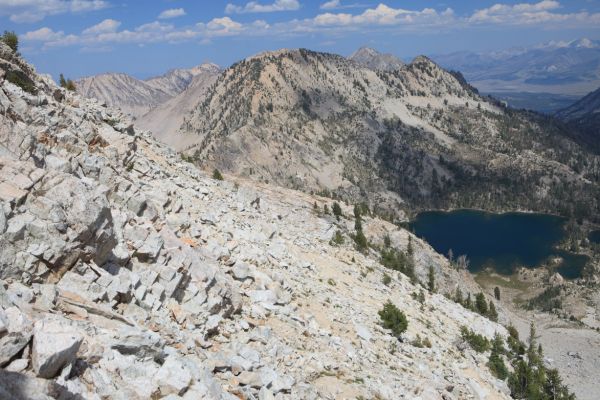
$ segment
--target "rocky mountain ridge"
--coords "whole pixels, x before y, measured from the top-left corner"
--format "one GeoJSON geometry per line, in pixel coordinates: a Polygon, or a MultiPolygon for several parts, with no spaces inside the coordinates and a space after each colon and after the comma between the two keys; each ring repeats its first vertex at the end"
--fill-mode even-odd
{"type": "Polygon", "coordinates": [[[347,58],[369,68],[375,70],[391,71],[392,70],[398,69],[405,65],[403,61],[391,54],[385,53],[381,53],[374,49],[366,47],[361,47],[347,58]]]}
{"type": "Polygon", "coordinates": [[[460,74],[446,71],[426,57],[418,57],[400,69],[389,71],[373,71],[341,56],[302,49],[284,50],[249,57],[224,71],[192,113],[185,118],[180,133],[198,136],[197,143],[186,151],[201,165],[301,190],[332,193],[350,201],[366,201],[373,207],[388,211],[466,207],[493,210],[518,209],[559,213],[566,216],[578,215],[592,218],[599,215],[600,159],[585,148],[571,131],[550,118],[506,108],[493,99],[479,95],[460,74]]]}
{"type": "Polygon", "coordinates": [[[600,114],[600,88],[590,93],[572,105],[556,113],[558,117],[566,121],[574,121],[584,119],[595,114],[600,114]]]}
{"type": "MultiPolygon", "coordinates": [[[[491,339],[494,334],[508,335],[504,327],[468,310],[439,294],[425,293],[404,274],[383,268],[376,250],[356,251],[350,237],[354,224],[351,207],[343,205],[340,219],[320,211],[329,199],[227,176],[228,181],[214,180],[149,135],[136,129],[122,113],[57,87],[49,78],[42,77],[0,42],[0,316],[0,396],[4,398],[167,399],[325,399],[371,397],[383,398],[460,399],[465,398],[508,399],[508,387],[489,372],[486,355],[471,350],[460,337],[463,324],[491,339]],[[401,342],[380,325],[377,313],[389,299],[406,313],[410,325],[401,342]],[[336,231],[341,232],[343,244],[330,243],[336,231]],[[426,337],[431,346],[416,346],[426,337]]],[[[478,287],[465,272],[451,268],[447,260],[404,229],[365,214],[363,222],[365,233],[376,246],[388,245],[413,254],[416,279],[424,282],[432,272],[441,292],[454,290],[475,291],[478,287]]]]}
{"type": "Polygon", "coordinates": [[[581,140],[588,145],[598,153],[600,153],[600,88],[585,96],[573,104],[557,112],[556,117],[566,122],[573,129],[580,132],[581,140]]]}
{"type": "Polygon", "coordinates": [[[207,63],[188,69],[173,69],[162,75],[144,80],[140,80],[129,75],[120,73],[109,73],[83,78],[76,82],[77,91],[85,97],[94,98],[109,105],[120,109],[134,117],[140,117],[151,110],[183,92],[192,82],[195,78],[208,77],[218,74],[220,69],[216,64],[207,63]]]}

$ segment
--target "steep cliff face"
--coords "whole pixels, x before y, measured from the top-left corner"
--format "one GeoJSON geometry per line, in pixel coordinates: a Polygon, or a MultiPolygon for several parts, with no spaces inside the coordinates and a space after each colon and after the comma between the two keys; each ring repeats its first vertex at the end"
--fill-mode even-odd
{"type": "MultiPolygon", "coordinates": [[[[462,324],[490,338],[496,333],[507,335],[503,327],[467,310],[439,294],[422,293],[405,274],[382,268],[378,251],[356,252],[349,235],[355,227],[351,208],[343,206],[340,220],[319,211],[332,200],[245,180],[215,181],[144,132],[136,130],[123,114],[59,88],[39,75],[0,43],[0,358],[0,398],[116,398],[139,399],[155,398],[214,399],[257,398],[306,399],[371,397],[386,398],[508,398],[506,386],[489,373],[486,356],[474,352],[459,339],[462,324]],[[401,342],[380,324],[378,312],[389,299],[406,314],[409,324],[401,342]],[[330,241],[337,230],[344,240],[335,246],[330,241]],[[430,347],[414,345],[427,337],[430,347]]],[[[478,290],[466,273],[451,269],[445,259],[404,229],[364,215],[363,230],[371,242],[382,247],[387,234],[390,246],[414,256],[416,279],[424,281],[431,266],[441,292],[453,291],[458,284],[464,290],[478,290]]]]}
{"type": "Polygon", "coordinates": [[[492,210],[521,209],[558,212],[564,215],[597,216],[599,204],[600,159],[570,135],[570,131],[549,118],[505,108],[492,99],[480,96],[459,73],[447,72],[425,57],[418,57],[404,67],[387,71],[376,71],[339,56],[300,49],[264,53],[239,62],[223,72],[191,114],[186,117],[180,132],[187,135],[197,134],[199,143],[187,151],[199,164],[305,191],[329,191],[352,201],[364,201],[387,210],[458,207],[474,207],[492,210]]]}

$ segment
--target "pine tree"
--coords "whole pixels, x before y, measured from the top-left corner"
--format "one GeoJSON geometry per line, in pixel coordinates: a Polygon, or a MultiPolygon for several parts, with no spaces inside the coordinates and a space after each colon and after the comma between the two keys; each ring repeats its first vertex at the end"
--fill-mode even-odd
{"type": "Polygon", "coordinates": [[[353,210],[355,218],[356,219],[360,220],[362,216],[361,213],[360,207],[357,205],[355,205],[353,210]]]}
{"type": "Polygon", "coordinates": [[[391,330],[394,336],[398,338],[405,332],[408,326],[408,322],[406,317],[404,313],[397,308],[390,300],[384,306],[378,313],[382,321],[383,327],[391,330]]]}
{"type": "Polygon", "coordinates": [[[495,375],[498,379],[505,380],[508,376],[508,370],[501,355],[505,353],[504,342],[501,336],[497,333],[496,333],[492,342],[491,353],[489,358],[488,365],[493,375],[495,375]]]}
{"type": "Polygon", "coordinates": [[[496,300],[500,301],[500,289],[497,285],[494,289],[494,295],[496,299],[496,300]]]}
{"type": "Polygon", "coordinates": [[[490,320],[497,322],[498,318],[498,314],[496,310],[495,306],[492,300],[490,300],[489,303],[488,316],[490,320]]]}
{"type": "Polygon", "coordinates": [[[454,300],[457,303],[463,305],[464,299],[463,300],[463,295],[461,289],[457,286],[455,291],[454,300]]]}
{"type": "Polygon", "coordinates": [[[59,83],[60,87],[66,88],[67,84],[67,83],[66,79],[65,79],[63,74],[61,73],[59,77],[59,83]]]}
{"type": "Polygon", "coordinates": [[[355,219],[355,223],[354,228],[357,232],[360,231],[362,231],[362,224],[361,219],[355,219]]]}
{"type": "Polygon", "coordinates": [[[475,301],[475,305],[476,311],[482,315],[487,315],[488,311],[488,307],[487,302],[483,293],[479,292],[476,296],[475,301]]]}
{"type": "Polygon", "coordinates": [[[362,230],[358,230],[355,235],[354,238],[356,245],[357,250],[364,252],[368,247],[368,242],[362,230]]]}
{"type": "Polygon", "coordinates": [[[465,308],[470,309],[468,310],[473,310],[473,305],[470,292],[469,294],[468,292],[465,301],[465,305],[464,303],[465,308]]]}
{"type": "Polygon", "coordinates": [[[339,221],[341,216],[342,216],[342,210],[339,204],[340,203],[334,202],[332,207],[332,211],[338,221],[339,221]]]}
{"type": "Polygon", "coordinates": [[[433,265],[429,267],[428,276],[428,289],[430,292],[434,292],[435,290],[435,278],[433,265]]]}

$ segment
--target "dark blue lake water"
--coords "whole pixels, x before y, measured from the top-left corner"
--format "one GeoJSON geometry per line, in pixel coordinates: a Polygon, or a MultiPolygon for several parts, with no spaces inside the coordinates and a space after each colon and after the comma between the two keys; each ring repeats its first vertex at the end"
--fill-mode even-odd
{"type": "Polygon", "coordinates": [[[600,230],[591,231],[588,237],[591,242],[596,243],[600,243],[600,230]]]}
{"type": "Polygon", "coordinates": [[[458,210],[449,212],[426,212],[419,214],[410,225],[415,234],[424,239],[438,252],[446,255],[451,248],[455,257],[465,254],[470,261],[469,271],[478,272],[490,266],[497,272],[508,275],[514,272],[515,268],[522,266],[532,268],[539,266],[552,257],[560,256],[563,260],[557,271],[566,278],[571,279],[579,277],[583,268],[588,260],[586,256],[574,254],[553,248],[564,238],[564,218],[543,214],[513,213],[497,214],[471,210],[458,210]]]}

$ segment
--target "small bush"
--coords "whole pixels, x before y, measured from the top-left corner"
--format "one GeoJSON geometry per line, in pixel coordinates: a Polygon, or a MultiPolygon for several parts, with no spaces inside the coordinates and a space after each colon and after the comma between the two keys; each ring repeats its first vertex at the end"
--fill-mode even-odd
{"type": "Polygon", "coordinates": [[[2,36],[0,36],[0,40],[6,44],[8,46],[15,52],[17,52],[19,43],[18,38],[14,31],[10,31],[10,32],[5,30],[2,36]]]}
{"type": "Polygon", "coordinates": [[[215,168],[213,171],[212,178],[216,180],[222,180],[224,179],[222,175],[219,170],[215,168]]]}
{"type": "Polygon", "coordinates": [[[381,319],[383,327],[391,330],[393,335],[398,338],[405,332],[408,326],[408,322],[406,317],[404,313],[397,308],[390,300],[384,306],[378,313],[381,319]]]}
{"type": "Polygon", "coordinates": [[[344,242],[344,238],[341,232],[342,231],[337,230],[331,240],[330,244],[335,245],[342,245],[344,242]]]}
{"type": "Polygon", "coordinates": [[[411,343],[414,347],[422,348],[427,347],[425,348],[430,348],[433,346],[432,345],[428,337],[426,337],[422,339],[420,335],[418,333],[416,337],[411,343]]]}
{"type": "Polygon", "coordinates": [[[484,336],[480,335],[469,329],[465,326],[461,326],[461,337],[469,344],[471,348],[477,352],[482,353],[490,349],[490,343],[488,339],[484,336]]]}
{"type": "Polygon", "coordinates": [[[71,79],[65,79],[63,74],[61,72],[59,79],[59,85],[64,88],[70,91],[75,91],[76,89],[76,87],[74,83],[71,79]]]}
{"type": "Polygon", "coordinates": [[[382,283],[387,286],[390,284],[392,279],[391,278],[387,273],[384,273],[382,280],[382,283]]]}
{"type": "Polygon", "coordinates": [[[37,90],[32,80],[24,73],[20,71],[16,70],[7,71],[5,78],[8,81],[18,86],[26,92],[33,94],[37,94],[37,90]]]}

